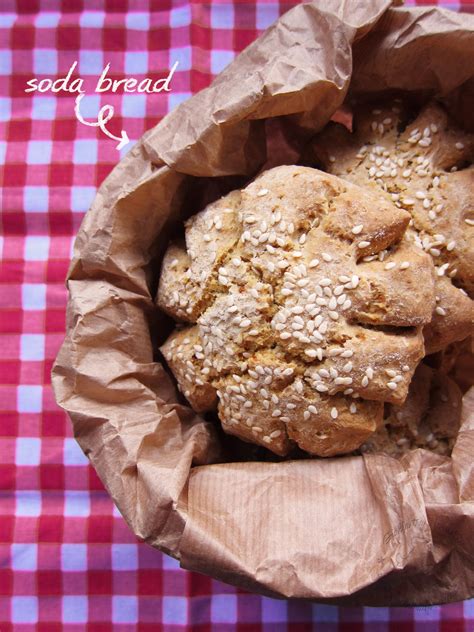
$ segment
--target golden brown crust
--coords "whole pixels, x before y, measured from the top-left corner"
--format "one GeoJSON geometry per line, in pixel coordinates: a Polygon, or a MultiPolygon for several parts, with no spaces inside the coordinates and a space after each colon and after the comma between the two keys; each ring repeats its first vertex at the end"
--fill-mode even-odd
{"type": "Polygon", "coordinates": [[[412,217],[406,238],[432,256],[436,269],[438,298],[432,321],[425,329],[427,353],[438,351],[451,342],[463,339],[471,333],[474,313],[474,304],[458,286],[474,297],[474,167],[464,167],[474,160],[474,135],[464,132],[451,122],[442,107],[433,102],[421,110],[413,122],[406,124],[411,113],[401,101],[359,105],[354,112],[354,133],[339,124],[331,123],[312,141],[304,159],[306,164],[317,164],[327,171],[361,186],[378,190],[399,207],[409,211],[412,217]]]}
{"type": "Polygon", "coordinates": [[[432,369],[422,362],[417,369],[410,386],[409,395],[402,406],[391,406],[389,414],[382,427],[369,438],[361,448],[361,452],[382,452],[398,457],[415,448],[423,448],[445,455],[450,454],[460,427],[462,394],[456,383],[441,371],[432,369]]]}
{"type": "Polygon", "coordinates": [[[356,449],[382,422],[383,402],[403,403],[413,372],[424,353],[422,326],[430,320],[434,302],[434,269],[428,255],[402,239],[410,217],[381,196],[316,170],[298,166],[285,166],[266,171],[237,195],[231,194],[203,210],[186,227],[186,243],[191,244],[189,232],[195,229],[187,267],[178,278],[169,268],[170,257],[165,256],[157,303],[179,319],[183,310],[167,300],[177,292],[188,318],[195,322],[189,344],[180,343],[181,358],[177,362],[168,340],[162,349],[185,395],[202,410],[213,408],[215,392],[219,400],[218,413],[225,431],[284,455],[291,449],[293,441],[311,453],[326,456],[356,449]],[[239,200],[227,215],[226,240],[217,253],[212,243],[203,239],[211,212],[214,224],[228,206],[229,196],[239,200]],[[204,376],[194,364],[206,361],[208,370],[204,376]],[[193,368],[202,384],[191,388],[193,368]]]}

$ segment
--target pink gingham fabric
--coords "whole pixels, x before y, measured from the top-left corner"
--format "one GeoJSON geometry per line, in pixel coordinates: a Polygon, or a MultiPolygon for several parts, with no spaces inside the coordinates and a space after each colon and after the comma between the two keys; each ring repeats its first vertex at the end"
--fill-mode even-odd
{"type": "MultiPolygon", "coordinates": [[[[183,0],[102,0],[88,1],[32,0],[0,0],[0,161],[2,169],[0,316],[0,631],[157,631],[310,631],[474,631],[474,601],[427,608],[343,608],[291,601],[278,601],[245,593],[201,575],[181,570],[175,561],[137,541],[113,505],[98,478],[73,439],[69,420],[55,404],[50,384],[50,369],[64,335],[66,295],[64,283],[75,234],[99,184],[131,145],[118,152],[115,143],[95,128],[79,123],[74,114],[75,94],[25,93],[27,80],[63,77],[75,60],[87,94],[81,104],[82,115],[91,122],[104,104],[114,105],[115,114],[108,126],[116,136],[124,128],[133,142],[180,102],[202,88],[270,23],[297,2],[187,2],[183,0]],[[89,93],[105,65],[110,62],[109,77],[161,78],[177,60],[179,64],[169,92],[154,95],[89,93]]],[[[450,8],[474,12],[474,1],[452,4],[450,8]]]]}

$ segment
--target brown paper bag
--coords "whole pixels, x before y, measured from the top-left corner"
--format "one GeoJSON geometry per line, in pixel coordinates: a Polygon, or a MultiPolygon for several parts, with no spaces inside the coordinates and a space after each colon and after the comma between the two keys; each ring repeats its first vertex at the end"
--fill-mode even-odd
{"type": "Polygon", "coordinates": [[[164,339],[167,325],[154,306],[160,254],[165,247],[171,226],[199,208],[199,202],[232,188],[232,180],[217,176],[251,177],[266,163],[267,118],[277,122],[297,150],[311,134],[323,127],[348,94],[400,89],[445,97],[457,116],[466,117],[474,103],[474,17],[435,8],[390,8],[390,1],[321,0],[291,9],[250,46],[206,89],[181,105],[141,139],[102,184],[78,234],[68,280],[67,335],[52,372],[57,402],[70,413],[76,437],[133,531],[150,544],[178,558],[183,566],[264,594],[350,604],[385,605],[431,604],[464,599],[474,594],[474,416],[474,392],[464,398],[464,422],[451,459],[417,449],[398,461],[383,455],[277,462],[234,462],[217,429],[180,402],[172,380],[155,358],[156,341],[164,339]]]}

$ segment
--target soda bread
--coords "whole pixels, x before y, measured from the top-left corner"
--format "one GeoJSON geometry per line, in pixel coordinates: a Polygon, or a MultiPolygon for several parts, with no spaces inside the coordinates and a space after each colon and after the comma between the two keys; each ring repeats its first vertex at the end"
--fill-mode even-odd
{"type": "Polygon", "coordinates": [[[442,107],[433,101],[414,116],[407,104],[397,101],[360,104],[354,111],[352,133],[343,125],[331,122],[311,143],[303,159],[303,163],[313,165],[365,188],[378,191],[399,208],[408,211],[412,218],[406,237],[421,251],[429,253],[436,268],[436,304],[431,322],[424,329],[426,352],[431,353],[441,350],[452,342],[466,338],[472,331],[474,304],[470,297],[474,297],[474,167],[472,163],[474,155],[474,135],[462,131],[448,116],[442,107]]]}
{"type": "Polygon", "coordinates": [[[185,244],[171,244],[164,256],[157,298],[159,307],[180,323],[160,348],[184,395],[197,412],[217,410],[225,431],[285,456],[295,443],[310,453],[325,456],[349,452],[359,447],[382,425],[384,403],[403,404],[413,374],[424,353],[422,329],[430,320],[435,304],[435,273],[431,256],[404,237],[411,215],[378,193],[308,167],[282,166],[264,172],[243,190],[231,192],[185,222],[185,244]]]}
{"type": "Polygon", "coordinates": [[[410,450],[418,447],[428,449],[442,455],[450,454],[460,426],[462,402],[462,392],[454,381],[442,371],[432,369],[421,361],[410,385],[408,397],[401,406],[391,406],[383,427],[376,431],[360,448],[360,452],[384,452],[394,456],[401,456],[410,450]]]}

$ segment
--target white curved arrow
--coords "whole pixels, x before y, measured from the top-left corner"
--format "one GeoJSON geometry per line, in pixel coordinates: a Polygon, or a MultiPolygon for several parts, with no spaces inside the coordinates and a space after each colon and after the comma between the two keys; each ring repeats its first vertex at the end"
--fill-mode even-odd
{"type": "Polygon", "coordinates": [[[119,150],[131,141],[130,140],[126,131],[122,130],[120,138],[114,135],[104,126],[114,116],[114,106],[105,104],[99,111],[98,116],[98,120],[93,122],[85,120],[80,113],[80,103],[85,94],[80,94],[76,97],[74,110],[77,118],[82,124],[93,127],[100,127],[104,134],[110,138],[119,142],[115,149],[119,150]]]}

